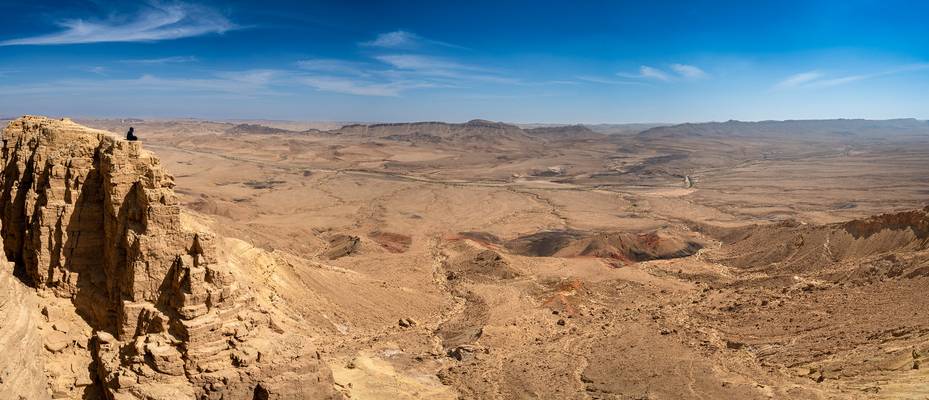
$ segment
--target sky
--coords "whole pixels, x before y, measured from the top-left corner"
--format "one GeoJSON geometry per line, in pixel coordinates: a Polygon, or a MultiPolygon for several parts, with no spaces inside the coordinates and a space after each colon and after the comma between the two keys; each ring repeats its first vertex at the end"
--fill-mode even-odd
{"type": "Polygon", "coordinates": [[[842,118],[929,118],[929,1],[790,1],[402,1],[102,1],[0,1],[0,117],[33,114],[80,117],[259,119],[336,121],[464,121],[477,118],[507,122],[572,123],[673,122],[842,118]]]}

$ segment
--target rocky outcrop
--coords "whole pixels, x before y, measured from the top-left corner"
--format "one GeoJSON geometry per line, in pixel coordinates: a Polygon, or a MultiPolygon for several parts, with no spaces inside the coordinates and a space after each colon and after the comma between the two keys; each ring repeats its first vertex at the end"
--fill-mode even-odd
{"type": "Polygon", "coordinates": [[[360,238],[356,236],[341,234],[333,235],[329,240],[329,248],[321,255],[325,258],[332,260],[347,256],[357,252],[360,246],[360,238]]]}
{"type": "Polygon", "coordinates": [[[821,225],[811,225],[791,220],[774,224],[737,228],[720,235],[725,245],[714,257],[723,264],[742,269],[763,270],[767,273],[803,274],[845,271],[855,268],[871,268],[895,275],[908,275],[921,276],[927,274],[924,252],[929,251],[929,207],[920,209],[888,213],[844,222],[821,225]]]}
{"type": "Polygon", "coordinates": [[[95,331],[88,350],[93,353],[95,375],[103,392],[111,399],[174,399],[335,398],[330,371],[305,339],[282,331],[225,266],[215,235],[201,227],[192,230],[184,222],[184,213],[173,191],[174,179],[163,170],[157,157],[141,148],[141,143],[123,141],[106,132],[89,129],[69,121],[27,116],[11,122],[2,135],[2,227],[3,249],[23,280],[40,292],[71,299],[78,313],[95,331]]]}

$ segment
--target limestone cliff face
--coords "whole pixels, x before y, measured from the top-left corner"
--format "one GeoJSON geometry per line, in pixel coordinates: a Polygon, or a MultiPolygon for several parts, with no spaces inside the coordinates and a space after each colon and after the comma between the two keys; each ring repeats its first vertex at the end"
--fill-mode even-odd
{"type": "Polygon", "coordinates": [[[329,369],[312,350],[284,348],[284,342],[295,339],[273,328],[267,310],[258,309],[253,298],[239,285],[220,259],[212,232],[189,230],[183,222],[183,212],[173,191],[173,178],[162,169],[156,156],[142,149],[139,142],[129,142],[67,121],[27,116],[12,122],[3,132],[0,214],[3,249],[21,279],[41,292],[72,300],[77,312],[95,332],[87,347],[94,357],[93,370],[101,390],[111,399],[180,399],[325,398],[334,397],[329,369]]]}
{"type": "Polygon", "coordinates": [[[0,334],[0,349],[4,350],[0,361],[0,397],[12,399],[51,399],[46,390],[44,367],[44,361],[41,355],[42,338],[37,329],[38,323],[36,316],[31,311],[35,308],[36,296],[13,277],[13,263],[0,261],[0,334]]]}

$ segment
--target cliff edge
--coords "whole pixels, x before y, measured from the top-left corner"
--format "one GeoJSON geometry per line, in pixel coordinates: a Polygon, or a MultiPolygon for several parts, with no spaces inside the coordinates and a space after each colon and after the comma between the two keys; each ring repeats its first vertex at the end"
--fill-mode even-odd
{"type": "MultiPolygon", "coordinates": [[[[117,399],[211,399],[336,398],[330,371],[306,338],[283,330],[273,321],[272,312],[259,306],[247,287],[241,286],[226,264],[216,236],[201,225],[185,223],[187,212],[177,203],[172,176],[165,172],[156,156],[142,148],[140,142],[127,142],[105,131],[93,130],[66,120],[27,116],[12,121],[2,133],[0,216],[3,250],[17,279],[5,279],[0,272],[0,282],[5,286],[25,285],[34,289],[35,296],[16,287],[0,298],[0,315],[13,303],[27,316],[11,330],[4,325],[0,340],[19,340],[42,357],[33,369],[44,368],[47,395],[56,398],[81,398],[89,395],[117,399]],[[42,340],[34,336],[29,324],[36,325],[42,340]],[[27,297],[38,304],[16,300],[27,297]],[[44,347],[34,350],[44,340],[44,347]]],[[[9,369],[17,360],[0,359],[0,372],[9,369]]],[[[5,375],[2,385],[11,385],[5,375]]]]}

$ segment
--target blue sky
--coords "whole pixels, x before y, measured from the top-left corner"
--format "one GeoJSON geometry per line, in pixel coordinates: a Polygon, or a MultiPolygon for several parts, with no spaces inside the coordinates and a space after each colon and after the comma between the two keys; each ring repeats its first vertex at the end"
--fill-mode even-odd
{"type": "Polygon", "coordinates": [[[479,118],[516,122],[574,123],[844,118],[929,117],[929,1],[479,1],[457,2],[423,1],[134,1],[40,1],[0,3],[0,109],[0,116],[32,114],[108,117],[174,117],[361,121],[464,120],[479,118]]]}

